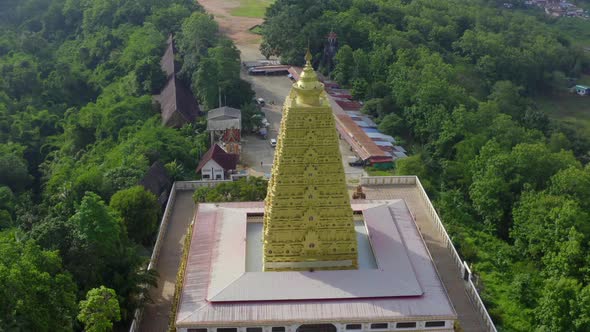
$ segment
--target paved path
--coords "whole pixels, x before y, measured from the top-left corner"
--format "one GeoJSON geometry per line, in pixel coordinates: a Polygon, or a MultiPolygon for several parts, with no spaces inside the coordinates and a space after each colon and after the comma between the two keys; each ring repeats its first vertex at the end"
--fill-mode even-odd
{"type": "Polygon", "coordinates": [[[419,192],[418,188],[413,185],[381,185],[377,186],[362,186],[367,199],[405,199],[411,211],[416,218],[416,222],[420,230],[429,250],[439,274],[448,293],[451,301],[458,315],[460,325],[465,332],[475,332],[486,331],[483,323],[475,307],[471,302],[466,292],[465,282],[460,278],[455,266],[455,264],[435,226],[433,221],[428,213],[427,207],[419,192]]]}
{"type": "Polygon", "coordinates": [[[146,332],[162,332],[167,331],[172,300],[174,296],[176,278],[178,269],[182,255],[183,244],[187,229],[191,222],[194,215],[195,205],[192,198],[192,191],[177,191],[176,197],[166,233],[163,239],[161,250],[156,268],[160,276],[158,284],[158,288],[152,288],[150,294],[155,303],[149,304],[145,307],[139,331],[146,332]]]}

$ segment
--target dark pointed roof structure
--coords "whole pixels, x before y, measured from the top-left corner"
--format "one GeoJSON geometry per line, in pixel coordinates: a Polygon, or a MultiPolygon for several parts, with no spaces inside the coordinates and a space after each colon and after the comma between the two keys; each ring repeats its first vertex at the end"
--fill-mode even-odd
{"type": "Polygon", "coordinates": [[[173,37],[171,34],[168,40],[168,46],[164,55],[161,60],[160,64],[168,79],[167,83],[156,99],[161,104],[162,123],[169,127],[179,128],[188,123],[194,122],[200,113],[200,109],[196,100],[190,89],[180,80],[176,77],[177,66],[175,60],[175,50],[173,37]]]}

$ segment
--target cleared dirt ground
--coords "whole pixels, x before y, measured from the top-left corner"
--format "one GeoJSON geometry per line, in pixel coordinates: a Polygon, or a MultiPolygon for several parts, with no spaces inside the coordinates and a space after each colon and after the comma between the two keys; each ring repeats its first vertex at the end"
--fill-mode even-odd
{"type": "Polygon", "coordinates": [[[257,59],[261,57],[258,47],[261,39],[259,35],[254,34],[249,31],[250,28],[263,22],[263,18],[256,18],[237,16],[231,16],[231,10],[240,7],[240,0],[199,0],[198,3],[202,5],[208,13],[213,14],[220,27],[221,32],[234,41],[243,54],[241,60],[257,59]]]}

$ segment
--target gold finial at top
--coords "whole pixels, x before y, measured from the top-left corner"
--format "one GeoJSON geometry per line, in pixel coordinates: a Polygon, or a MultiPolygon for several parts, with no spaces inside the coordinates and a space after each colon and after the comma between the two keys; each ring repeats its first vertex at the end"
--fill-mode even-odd
{"type": "Polygon", "coordinates": [[[320,100],[319,98],[321,93],[324,89],[324,85],[319,81],[317,76],[313,68],[312,63],[312,55],[308,46],[305,57],[306,63],[300,76],[299,80],[293,85],[295,90],[297,94],[297,101],[302,104],[315,105],[320,105],[320,100]]]}
{"type": "Polygon", "coordinates": [[[310,50],[310,49],[308,46],[305,57],[306,63],[306,65],[311,65],[312,56],[310,50]]]}

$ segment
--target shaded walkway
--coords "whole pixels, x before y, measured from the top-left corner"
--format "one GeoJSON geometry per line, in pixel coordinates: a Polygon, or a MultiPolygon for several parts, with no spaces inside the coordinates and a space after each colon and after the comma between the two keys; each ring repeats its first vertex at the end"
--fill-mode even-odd
{"type": "Polygon", "coordinates": [[[428,208],[421,196],[418,188],[414,185],[371,185],[363,187],[367,199],[405,199],[409,208],[414,215],[418,226],[426,243],[442,281],[449,295],[449,297],[457,313],[460,325],[465,332],[475,332],[486,331],[485,326],[480,317],[475,306],[472,303],[466,292],[466,283],[461,279],[451,256],[448,252],[441,236],[434,225],[434,222],[427,212],[428,208]]]}
{"type": "Polygon", "coordinates": [[[155,267],[160,276],[158,284],[158,288],[151,288],[150,294],[155,303],[145,306],[142,319],[139,327],[139,331],[146,332],[162,332],[167,331],[172,300],[174,296],[176,278],[178,269],[182,255],[183,243],[185,235],[194,215],[195,205],[192,198],[193,191],[177,191],[176,198],[172,207],[172,212],[163,241],[158,261],[155,267]]]}

